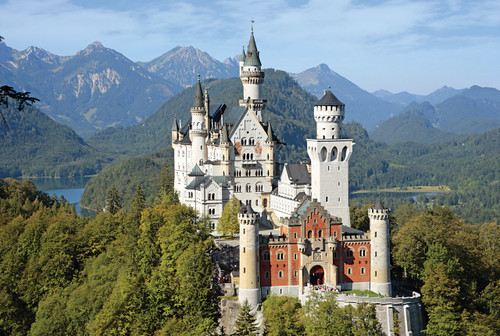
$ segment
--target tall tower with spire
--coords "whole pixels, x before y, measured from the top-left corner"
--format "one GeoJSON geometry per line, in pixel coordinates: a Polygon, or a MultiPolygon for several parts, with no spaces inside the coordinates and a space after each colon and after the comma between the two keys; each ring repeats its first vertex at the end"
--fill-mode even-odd
{"type": "Polygon", "coordinates": [[[244,47],[243,50],[242,56],[239,62],[240,70],[240,76],[243,86],[243,99],[240,100],[240,106],[246,106],[254,112],[261,123],[262,121],[262,111],[265,109],[267,101],[260,98],[260,88],[264,81],[264,72],[261,68],[261,63],[253,32],[253,26],[252,26],[250,39],[246,53],[244,47]]]}
{"type": "Polygon", "coordinates": [[[207,159],[206,139],[208,130],[207,119],[207,114],[205,102],[205,96],[204,98],[199,76],[198,74],[198,81],[196,85],[196,91],[193,104],[190,111],[191,113],[191,126],[190,133],[192,145],[191,160],[193,166],[197,164],[202,165],[207,159]]]}
{"type": "Polygon", "coordinates": [[[307,148],[311,163],[311,180],[312,198],[317,199],[330,214],[341,218],[344,225],[350,226],[349,202],[348,201],[349,181],[348,177],[349,161],[352,151],[353,144],[353,139],[343,139],[341,131],[342,123],[344,119],[345,110],[345,106],[329,89],[319,102],[314,105],[314,118],[316,122],[316,139],[307,139],[307,148]]]}

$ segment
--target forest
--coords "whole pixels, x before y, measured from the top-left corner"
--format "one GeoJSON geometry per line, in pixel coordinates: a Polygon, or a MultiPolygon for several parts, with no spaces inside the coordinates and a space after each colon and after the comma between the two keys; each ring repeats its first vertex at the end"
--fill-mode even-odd
{"type": "MultiPolygon", "coordinates": [[[[217,335],[218,298],[210,283],[214,266],[211,255],[215,248],[206,219],[197,215],[194,210],[180,204],[173,190],[171,176],[166,168],[157,182],[157,193],[148,205],[142,187],[137,187],[129,207],[125,210],[119,191],[113,187],[108,190],[105,210],[92,219],[76,215],[75,210],[63,200],[51,197],[38,190],[30,180],[0,179],[0,335],[186,335],[217,335]]],[[[426,335],[497,335],[500,331],[500,251],[500,227],[498,223],[468,224],[448,208],[436,207],[431,210],[422,210],[411,204],[404,204],[395,210],[391,219],[393,281],[420,292],[428,321],[426,335]]],[[[336,305],[334,297],[303,307],[294,299],[270,297],[263,305],[267,335],[380,335],[380,327],[374,319],[374,306],[342,309],[336,305]],[[335,315],[344,319],[331,319],[335,315]]],[[[370,204],[361,208],[351,207],[352,225],[366,230],[367,220],[366,209],[370,204]]],[[[236,325],[252,335],[252,313],[242,309],[236,325]]]]}

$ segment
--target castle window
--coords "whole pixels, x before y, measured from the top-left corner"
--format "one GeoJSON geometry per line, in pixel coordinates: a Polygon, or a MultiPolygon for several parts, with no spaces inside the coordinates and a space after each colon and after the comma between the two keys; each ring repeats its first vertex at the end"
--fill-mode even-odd
{"type": "Polygon", "coordinates": [[[262,257],[263,261],[270,261],[270,256],[269,251],[265,251],[262,253],[262,257]]]}
{"type": "Polygon", "coordinates": [[[257,206],[259,206],[259,202],[257,199],[255,202],[256,207],[257,206]]]}
{"type": "Polygon", "coordinates": [[[268,169],[267,172],[267,176],[270,176],[270,173],[268,169]]]}
{"type": "Polygon", "coordinates": [[[296,270],[294,273],[294,277],[298,277],[298,273],[296,270]]]}
{"type": "Polygon", "coordinates": [[[366,257],[366,248],[360,248],[359,252],[359,256],[362,257],[366,257]]]}
{"type": "Polygon", "coordinates": [[[247,184],[246,187],[246,192],[251,192],[252,190],[252,188],[250,184],[247,184]]]}
{"type": "Polygon", "coordinates": [[[377,277],[377,271],[375,271],[374,274],[375,277],[377,277]]]}
{"type": "Polygon", "coordinates": [[[325,202],[328,202],[328,196],[325,197],[325,202]]]}
{"type": "Polygon", "coordinates": [[[278,251],[276,255],[277,255],[277,260],[284,260],[284,255],[286,254],[282,251],[278,251]]]}
{"type": "Polygon", "coordinates": [[[347,248],[346,251],[346,257],[349,258],[353,258],[353,250],[351,248],[347,248]]]}
{"type": "Polygon", "coordinates": [[[377,237],[377,232],[375,230],[374,234],[374,237],[377,237]]]}
{"type": "Polygon", "coordinates": [[[243,268],[243,273],[246,273],[246,268],[243,268]]]}
{"type": "Polygon", "coordinates": [[[338,182],[338,186],[342,185],[340,184],[342,183],[338,182]]]}
{"type": "Polygon", "coordinates": [[[338,201],[339,202],[341,202],[341,198],[339,196],[338,201]]]}
{"type": "Polygon", "coordinates": [[[333,234],[333,235],[336,239],[337,235],[337,231],[334,231],[333,234]]]}
{"type": "Polygon", "coordinates": [[[318,238],[321,238],[322,236],[322,230],[319,230],[318,233],[318,238]]]}
{"type": "Polygon", "coordinates": [[[337,258],[337,254],[336,250],[333,254],[333,257],[336,258],[337,258]]]}
{"type": "Polygon", "coordinates": [[[350,275],[352,274],[352,268],[348,268],[347,270],[347,274],[350,275]]]}
{"type": "Polygon", "coordinates": [[[294,253],[294,260],[297,260],[298,256],[297,257],[297,253],[294,253]]]}
{"type": "Polygon", "coordinates": [[[374,254],[375,257],[377,257],[377,251],[375,251],[374,254]]]}
{"type": "Polygon", "coordinates": [[[309,230],[307,233],[307,238],[309,238],[309,239],[313,238],[313,234],[312,230],[309,230]]]}
{"type": "Polygon", "coordinates": [[[278,273],[278,277],[281,278],[283,278],[283,271],[279,271],[278,273]]]}
{"type": "Polygon", "coordinates": [[[246,253],[246,249],[247,248],[243,247],[243,253],[246,253]]]}
{"type": "Polygon", "coordinates": [[[366,273],[365,269],[363,266],[360,271],[361,275],[365,275],[366,273]]]}
{"type": "Polygon", "coordinates": [[[296,238],[297,240],[297,232],[294,232],[293,236],[295,240],[296,238]]]}
{"type": "Polygon", "coordinates": [[[267,271],[265,273],[265,278],[268,279],[269,279],[270,275],[270,273],[271,272],[267,271]]]}
{"type": "Polygon", "coordinates": [[[245,228],[243,228],[243,234],[245,234],[245,228]]]}

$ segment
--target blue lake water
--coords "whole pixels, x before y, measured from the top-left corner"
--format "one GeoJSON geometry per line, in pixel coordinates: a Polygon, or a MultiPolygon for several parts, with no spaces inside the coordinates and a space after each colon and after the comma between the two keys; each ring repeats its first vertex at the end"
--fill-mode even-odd
{"type": "Polygon", "coordinates": [[[90,177],[74,177],[72,178],[29,178],[34,182],[38,189],[52,196],[55,195],[60,198],[60,197],[64,197],[71,204],[75,204],[75,207],[78,214],[82,214],[80,206],[80,199],[82,194],[84,190],[85,185],[90,179],[90,177]]]}

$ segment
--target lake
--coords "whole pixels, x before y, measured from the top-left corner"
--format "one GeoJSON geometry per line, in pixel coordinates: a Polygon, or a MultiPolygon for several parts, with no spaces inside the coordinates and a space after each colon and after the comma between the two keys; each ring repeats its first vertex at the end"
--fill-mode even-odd
{"type": "Polygon", "coordinates": [[[71,178],[29,178],[34,182],[38,189],[52,196],[55,195],[58,197],[64,197],[71,204],[75,204],[75,207],[78,214],[82,215],[82,210],[80,207],[80,199],[83,192],[86,184],[90,179],[92,177],[75,177],[71,178]]]}

